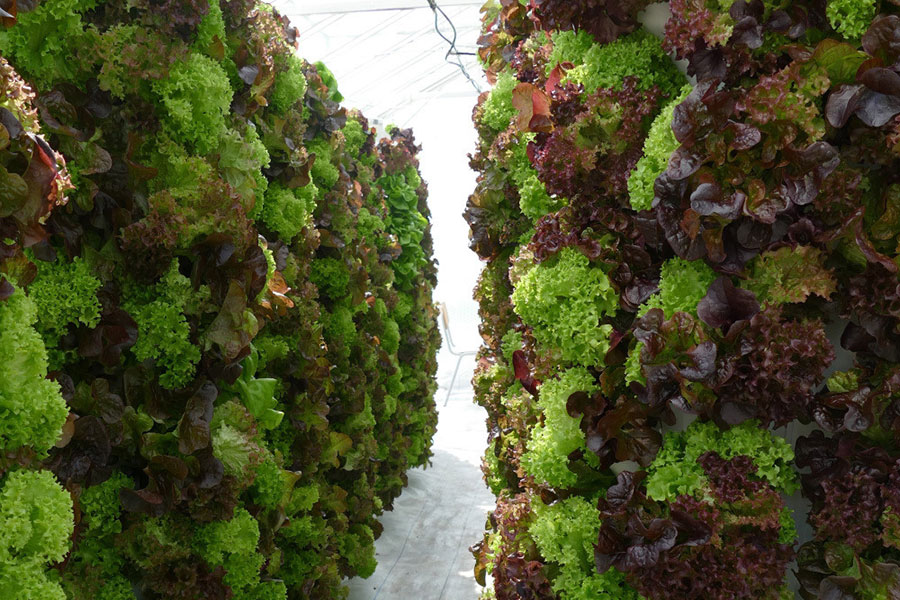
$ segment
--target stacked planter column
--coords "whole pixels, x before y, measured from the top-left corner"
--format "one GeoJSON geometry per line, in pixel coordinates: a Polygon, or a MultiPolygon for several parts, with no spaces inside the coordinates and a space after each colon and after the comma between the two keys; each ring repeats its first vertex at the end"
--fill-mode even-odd
{"type": "Polygon", "coordinates": [[[0,334],[17,360],[5,363],[0,385],[0,519],[8,533],[0,534],[0,596],[33,599],[326,599],[346,597],[342,578],[372,574],[379,516],[401,492],[409,467],[427,464],[437,417],[433,399],[438,336],[431,294],[435,281],[426,188],[417,170],[417,147],[410,131],[394,130],[380,142],[363,115],[343,109],[335,80],[326,67],[297,57],[297,31],[271,7],[253,2],[81,2],[49,0],[15,7],[3,18],[0,150],[3,246],[0,250],[0,334]]]}
{"type": "Polygon", "coordinates": [[[487,4],[479,54],[494,89],[481,97],[473,115],[480,141],[471,161],[480,178],[466,210],[473,250],[487,263],[474,295],[480,303],[484,343],[474,381],[477,401],[487,409],[489,436],[483,471],[498,500],[483,541],[473,547],[485,599],[673,599],[900,598],[900,232],[900,10],[890,2],[768,2],[674,0],[670,3],[535,0],[487,4]],[[643,26],[663,16],[666,25],[658,38],[643,26]]]}

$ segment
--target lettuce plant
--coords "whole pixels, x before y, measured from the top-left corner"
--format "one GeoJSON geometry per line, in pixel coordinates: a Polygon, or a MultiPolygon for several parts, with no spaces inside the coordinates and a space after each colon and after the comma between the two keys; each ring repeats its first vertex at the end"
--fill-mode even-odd
{"type": "Polygon", "coordinates": [[[639,599],[638,593],[626,583],[621,573],[612,570],[602,574],[594,572],[594,548],[601,524],[594,504],[578,495],[547,505],[537,501],[533,503],[535,517],[528,530],[540,552],[547,560],[559,565],[560,571],[553,584],[554,591],[563,599],[569,600],[606,599],[639,599]]]}
{"type": "Polygon", "coordinates": [[[527,325],[531,326],[538,342],[550,350],[559,352],[563,361],[584,365],[602,364],[609,345],[609,337],[612,331],[612,325],[601,324],[601,318],[615,310],[616,296],[602,268],[592,266],[587,258],[575,250],[563,249],[557,260],[537,265],[530,269],[516,285],[511,297],[517,313],[527,325]]]}
{"type": "Polygon", "coordinates": [[[494,88],[480,99],[473,116],[479,139],[470,163],[479,176],[465,213],[473,249],[487,263],[476,291],[485,343],[475,381],[476,401],[487,409],[489,434],[483,472],[498,501],[482,543],[474,547],[477,574],[495,575],[482,598],[642,597],[649,600],[793,598],[891,598],[900,590],[896,477],[900,412],[900,198],[895,178],[900,140],[900,53],[895,46],[900,24],[896,3],[844,0],[817,2],[670,0],[661,42],[641,25],[647,3],[537,0],[487,5],[478,55],[494,88]],[[792,515],[783,497],[798,494],[808,507],[792,515]],[[798,440],[779,437],[801,425],[810,433],[798,440]],[[584,374],[584,385],[561,388],[575,373],[584,374]]]}
{"type": "Polygon", "coordinates": [[[2,375],[0,387],[0,444],[5,452],[13,452],[23,447],[28,447],[40,454],[45,454],[61,438],[61,429],[69,413],[57,382],[47,379],[47,351],[43,340],[34,326],[37,320],[38,306],[23,291],[18,290],[0,304],[0,339],[5,340],[14,352],[0,367],[2,375]]]}
{"type": "Polygon", "coordinates": [[[226,125],[225,118],[232,96],[232,91],[223,68],[211,58],[193,52],[187,59],[174,65],[169,72],[168,77],[153,84],[153,92],[159,99],[159,104],[163,111],[162,123],[165,130],[176,139],[194,148],[200,154],[206,154],[213,149],[213,145],[224,133],[226,125]]]}
{"type": "Polygon", "coordinates": [[[6,8],[0,29],[0,335],[14,357],[0,368],[0,507],[8,516],[6,558],[0,555],[0,596],[40,599],[229,598],[248,600],[344,597],[343,578],[373,573],[379,514],[389,509],[406,482],[407,468],[428,464],[437,418],[434,401],[438,332],[432,291],[436,283],[426,186],[419,175],[415,140],[410,130],[394,130],[380,141],[362,114],[345,109],[332,72],[297,56],[297,31],[269,5],[198,0],[79,2],[48,0],[6,8]],[[53,537],[22,521],[22,514],[54,529],[53,537]]]}
{"type": "Polygon", "coordinates": [[[576,474],[567,468],[570,454],[584,447],[584,435],[579,426],[578,420],[571,417],[566,410],[566,402],[569,396],[577,392],[592,392],[595,388],[591,375],[584,368],[573,368],[562,373],[558,379],[545,382],[540,388],[538,406],[542,409],[543,425],[534,428],[527,443],[527,450],[521,460],[524,471],[533,476],[538,481],[546,482],[555,487],[567,487],[577,482],[576,474]]]}
{"type": "Polygon", "coordinates": [[[64,600],[66,596],[59,584],[47,569],[49,563],[61,561],[68,553],[74,524],[71,499],[50,471],[35,471],[17,470],[7,474],[0,483],[0,524],[3,532],[0,536],[0,591],[11,597],[20,597],[35,600],[42,597],[51,600],[64,600]]]}
{"type": "Polygon", "coordinates": [[[689,86],[679,96],[668,103],[654,120],[648,132],[640,158],[629,176],[628,182],[629,198],[631,206],[635,211],[647,210],[651,208],[655,196],[654,185],[657,178],[667,169],[669,158],[679,145],[672,128],[675,107],[683,101],[690,90],[689,86]]]}

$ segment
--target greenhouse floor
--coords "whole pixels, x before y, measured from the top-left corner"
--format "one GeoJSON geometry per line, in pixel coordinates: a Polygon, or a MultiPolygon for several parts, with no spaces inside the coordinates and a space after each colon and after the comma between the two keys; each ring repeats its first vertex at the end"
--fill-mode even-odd
{"type": "Polygon", "coordinates": [[[484,410],[472,402],[473,393],[470,382],[474,365],[474,357],[464,358],[447,406],[443,406],[455,359],[442,350],[439,376],[440,388],[436,396],[439,412],[438,431],[434,441],[433,467],[420,468],[409,471],[409,485],[394,503],[394,510],[383,515],[384,534],[376,541],[377,570],[370,578],[349,580],[350,600],[476,600],[481,588],[475,582],[473,572],[474,560],[467,548],[481,538],[487,512],[493,508],[494,498],[483,482],[480,468],[481,454],[486,443],[484,410]]]}

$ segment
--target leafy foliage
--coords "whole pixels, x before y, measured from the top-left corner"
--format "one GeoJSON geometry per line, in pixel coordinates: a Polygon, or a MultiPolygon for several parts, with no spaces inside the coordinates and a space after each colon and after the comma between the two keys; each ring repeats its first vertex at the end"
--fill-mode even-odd
{"type": "Polygon", "coordinates": [[[62,81],[76,81],[82,84],[87,76],[83,63],[70,59],[96,40],[96,32],[84,27],[83,12],[94,7],[95,2],[81,2],[77,0],[53,0],[44,2],[31,11],[22,11],[22,15],[17,18],[17,27],[0,33],[0,46],[7,49],[8,57],[26,76],[37,84],[40,89],[47,89],[62,81]]]}
{"type": "Polygon", "coordinates": [[[574,496],[547,506],[539,502],[533,504],[535,518],[528,530],[540,552],[548,560],[560,564],[560,572],[554,582],[554,590],[564,599],[571,600],[592,598],[605,599],[619,598],[637,600],[639,594],[626,584],[621,574],[611,570],[603,574],[593,573],[593,548],[600,530],[600,520],[594,504],[579,496],[574,496]]]}
{"type": "Polygon", "coordinates": [[[0,338],[12,354],[0,365],[0,436],[0,444],[5,452],[13,452],[22,447],[29,447],[40,454],[46,453],[58,440],[68,412],[58,384],[46,378],[47,372],[47,352],[43,341],[34,327],[37,317],[37,305],[21,291],[17,290],[8,298],[0,304],[0,338]]]}
{"type": "Polygon", "coordinates": [[[786,567],[794,555],[789,543],[783,543],[781,537],[783,501],[774,489],[752,477],[756,467],[746,454],[727,461],[714,452],[706,452],[698,458],[709,484],[691,493],[681,494],[664,506],[647,497],[639,487],[640,476],[627,471],[620,474],[617,483],[598,504],[603,522],[595,555],[598,570],[605,573],[612,566],[626,573],[628,580],[646,597],[664,597],[669,593],[686,598],[727,598],[746,593],[749,597],[782,598],[786,567]],[[728,568],[739,563],[743,569],[728,568]]]}
{"type": "Polygon", "coordinates": [[[627,77],[633,77],[637,80],[639,89],[646,90],[657,86],[665,95],[674,96],[685,82],[684,77],[677,69],[662,49],[659,40],[643,30],[606,42],[599,42],[584,32],[575,32],[561,29],[552,34],[553,48],[548,63],[548,70],[561,63],[571,63],[575,66],[566,71],[566,80],[581,84],[589,94],[599,88],[620,88],[627,77]]]}
{"type": "Polygon", "coordinates": [[[826,12],[829,23],[835,31],[847,38],[858,39],[865,33],[876,14],[877,8],[877,2],[870,0],[829,0],[826,12]]]}
{"type": "Polygon", "coordinates": [[[844,1],[814,2],[671,0],[661,43],[641,25],[643,3],[533,1],[486,4],[478,54],[495,89],[481,98],[473,116],[480,140],[470,162],[479,177],[465,214],[473,249],[487,263],[476,291],[485,343],[474,382],[476,399],[488,412],[488,447],[482,469],[499,502],[481,544],[474,547],[477,572],[495,575],[483,598],[643,597],[649,599],[790,599],[797,588],[803,600],[894,598],[900,589],[896,473],[900,419],[900,187],[896,176],[900,154],[900,15],[896,2],[844,1]],[[790,438],[798,422],[813,432],[795,443],[802,484],[798,490],[790,438]],[[595,569],[580,563],[594,530],[595,569]],[[814,530],[798,527],[782,496],[799,495],[788,502],[814,530]],[[564,390],[556,386],[579,372],[584,384],[564,390]],[[672,60],[684,60],[690,86],[672,60]],[[787,566],[797,558],[796,582],[787,566]]]}
{"type": "Polygon", "coordinates": [[[695,421],[682,433],[666,435],[661,450],[647,470],[647,495],[654,500],[670,500],[682,494],[693,494],[705,485],[707,477],[699,461],[700,457],[710,451],[727,461],[740,456],[750,457],[755,467],[755,477],[766,480],[774,489],[790,494],[798,488],[797,477],[791,466],[794,456],[793,449],[781,438],[759,428],[757,423],[748,422],[726,431],[719,430],[713,423],[695,421]]]}
{"type": "Polygon", "coordinates": [[[162,122],[164,129],[176,139],[194,148],[200,154],[206,154],[213,149],[213,143],[221,137],[225,129],[225,117],[231,101],[232,91],[225,72],[217,62],[198,53],[192,53],[186,60],[173,65],[167,77],[153,84],[153,91],[158,97],[163,113],[162,122]]]}
{"type": "Polygon", "coordinates": [[[46,331],[62,335],[68,325],[79,323],[91,328],[96,327],[100,317],[100,304],[96,294],[101,282],[91,274],[90,267],[80,259],[76,258],[72,263],[64,264],[60,262],[39,265],[37,277],[29,286],[29,296],[36,305],[39,325],[46,331]]]}
{"type": "Polygon", "coordinates": [[[835,290],[835,284],[832,274],[822,265],[823,255],[818,249],[808,246],[793,248],[786,246],[760,255],[751,267],[752,277],[747,285],[759,299],[778,304],[803,302],[813,293],[827,300],[835,290]]]}
{"type": "Polygon", "coordinates": [[[644,144],[643,153],[630,175],[628,181],[629,198],[632,208],[637,211],[651,209],[655,194],[654,189],[655,180],[667,169],[669,158],[680,145],[672,130],[672,124],[675,107],[683,101],[691,89],[687,88],[687,91],[668,103],[654,120],[651,126],[644,144]]]}
{"type": "Polygon", "coordinates": [[[192,380],[201,352],[190,340],[190,327],[184,313],[190,303],[203,297],[195,298],[189,280],[178,272],[177,263],[173,262],[163,278],[152,290],[136,290],[135,298],[126,300],[123,307],[134,318],[138,328],[138,338],[132,349],[137,360],[153,359],[164,371],[160,378],[160,385],[170,389],[182,387],[192,380]]]}
{"type": "Polygon", "coordinates": [[[378,515],[389,509],[406,482],[407,468],[428,463],[437,418],[434,401],[438,330],[431,296],[436,280],[425,182],[419,176],[413,132],[396,130],[379,142],[363,115],[343,109],[333,74],[296,56],[296,31],[271,6],[198,0],[83,2],[49,0],[3,6],[0,37],[0,335],[11,357],[0,368],[0,516],[0,596],[42,600],[204,598],[275,600],[343,597],[342,579],[374,572],[378,515]]]}
{"type": "Polygon", "coordinates": [[[569,396],[577,392],[592,392],[595,388],[591,375],[584,368],[573,368],[562,373],[558,379],[545,382],[540,388],[538,404],[543,414],[543,424],[533,429],[527,444],[527,450],[521,459],[523,469],[538,481],[545,482],[554,487],[565,488],[577,482],[576,474],[567,468],[570,454],[584,447],[584,435],[579,426],[578,420],[571,417],[566,410],[566,403],[569,396]]]}
{"type": "Polygon", "coordinates": [[[616,294],[603,270],[592,266],[587,258],[573,249],[563,249],[556,261],[542,263],[531,268],[516,285],[511,297],[517,313],[527,325],[531,326],[537,341],[552,351],[557,350],[564,361],[585,365],[601,364],[609,347],[607,337],[613,328],[609,325],[600,325],[600,321],[606,314],[615,310],[616,294]]]}
{"type": "Polygon", "coordinates": [[[34,471],[16,470],[6,475],[0,485],[0,523],[2,530],[0,537],[0,591],[29,599],[46,598],[50,600],[61,600],[66,597],[61,587],[45,570],[48,564],[62,560],[69,551],[73,522],[71,499],[49,471],[34,471]]]}
{"type": "Polygon", "coordinates": [[[624,33],[628,33],[637,27],[637,14],[647,6],[648,2],[641,0],[634,0],[626,2],[608,2],[604,0],[591,0],[568,2],[557,0],[537,0],[530,3],[533,10],[532,18],[536,20],[540,27],[548,31],[565,31],[570,29],[583,30],[593,35],[597,42],[602,44],[611,42],[624,33]]]}
{"type": "MultiPolygon", "coordinates": [[[[660,277],[658,303],[667,318],[671,318],[676,312],[696,313],[697,307],[702,299],[707,295],[709,288],[716,278],[715,273],[704,263],[700,261],[689,262],[679,258],[674,258],[663,263],[660,272],[660,277]]],[[[653,297],[648,301],[651,306],[657,303],[653,297]]]]}
{"type": "Polygon", "coordinates": [[[279,238],[288,243],[302,231],[304,227],[310,226],[310,218],[316,206],[315,199],[318,191],[314,184],[310,183],[306,186],[292,190],[286,188],[277,183],[273,183],[266,188],[264,207],[261,215],[261,219],[269,229],[278,233],[279,238]]]}

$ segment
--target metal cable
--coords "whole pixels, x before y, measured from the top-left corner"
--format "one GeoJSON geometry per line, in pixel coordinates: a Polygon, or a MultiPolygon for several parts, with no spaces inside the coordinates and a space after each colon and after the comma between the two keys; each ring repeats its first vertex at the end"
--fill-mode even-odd
{"type": "Polygon", "coordinates": [[[428,3],[434,14],[434,28],[438,35],[448,43],[450,47],[445,55],[445,61],[451,64],[458,66],[460,70],[479,95],[482,91],[478,83],[471,77],[459,56],[476,56],[476,53],[468,53],[460,52],[456,46],[457,36],[457,31],[453,22],[440,6],[438,6],[436,0],[427,0],[428,3]],[[439,22],[439,16],[443,16],[452,29],[452,38],[447,37],[440,29],[439,22]],[[456,61],[449,60],[452,55],[456,61]]]}

